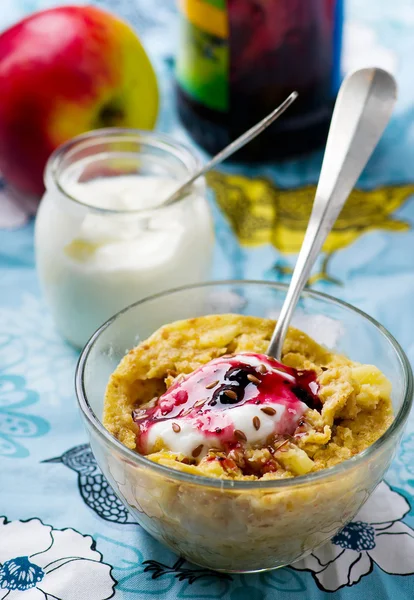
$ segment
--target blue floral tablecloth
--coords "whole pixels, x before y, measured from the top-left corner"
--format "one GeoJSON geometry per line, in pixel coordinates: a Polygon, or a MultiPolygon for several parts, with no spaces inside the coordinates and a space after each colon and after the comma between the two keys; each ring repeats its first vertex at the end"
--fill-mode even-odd
{"type": "MultiPolygon", "coordinates": [[[[102,477],[90,452],[75,402],[73,378],[77,355],[56,333],[40,293],[36,277],[33,248],[33,222],[12,204],[0,183],[0,600],[103,600],[113,596],[126,599],[141,598],[250,600],[339,598],[343,600],[413,598],[414,588],[414,425],[411,419],[398,455],[386,477],[354,521],[327,545],[294,567],[252,576],[226,576],[198,569],[166,550],[134,523],[102,477]]],[[[377,63],[396,73],[400,91],[396,113],[379,147],[363,175],[315,270],[312,286],[349,301],[377,318],[396,336],[413,362],[414,356],[414,83],[412,66],[414,53],[414,5],[412,0],[348,0],[345,33],[344,70],[377,63]]],[[[211,179],[217,202],[214,206],[217,238],[215,266],[216,278],[238,277],[288,281],[298,246],[289,226],[292,220],[305,224],[321,162],[321,153],[307,159],[288,163],[282,167],[256,169],[248,172],[228,171],[211,179]],[[257,197],[271,207],[269,223],[256,219],[257,197]],[[222,192],[224,186],[237,194],[230,203],[222,192]],[[235,210],[239,197],[243,209],[235,210]]],[[[138,29],[155,63],[163,91],[163,106],[158,128],[186,140],[186,136],[173,115],[172,88],[174,4],[166,0],[96,0],[97,5],[117,11],[138,29]]],[[[0,27],[5,27],[33,10],[60,3],[52,0],[0,0],[0,27]]]]}

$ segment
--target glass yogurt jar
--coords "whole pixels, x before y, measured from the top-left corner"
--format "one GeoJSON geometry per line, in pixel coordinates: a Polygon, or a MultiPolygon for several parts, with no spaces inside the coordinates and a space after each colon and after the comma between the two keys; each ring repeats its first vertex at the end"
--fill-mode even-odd
{"type": "Polygon", "coordinates": [[[94,131],[77,137],[58,148],[50,157],[45,172],[46,192],[41,202],[36,220],[35,241],[38,274],[48,304],[58,328],[67,340],[78,347],[82,347],[100,324],[124,307],[142,298],[173,286],[203,281],[209,275],[214,239],[212,220],[206,196],[205,179],[198,180],[190,193],[169,206],[163,206],[163,201],[188,177],[199,167],[198,159],[185,147],[166,136],[135,130],[113,128],[94,131]]]}

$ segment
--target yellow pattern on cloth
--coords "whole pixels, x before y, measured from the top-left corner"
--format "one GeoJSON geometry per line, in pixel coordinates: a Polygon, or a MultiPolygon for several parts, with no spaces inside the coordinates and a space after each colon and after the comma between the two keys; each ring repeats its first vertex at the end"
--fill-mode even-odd
{"type": "MultiPolygon", "coordinates": [[[[240,243],[249,247],[271,244],[283,254],[295,254],[299,252],[309,218],[316,190],[315,184],[292,189],[283,189],[276,186],[270,179],[249,177],[213,172],[207,175],[208,184],[213,188],[218,204],[228,219],[240,243]]],[[[351,244],[367,231],[378,230],[401,232],[410,230],[410,223],[391,216],[414,192],[414,183],[400,186],[386,186],[367,191],[356,189],[352,192],[324,245],[323,249],[327,257],[351,244]]],[[[329,279],[328,274],[323,272],[313,279],[323,278],[329,279]]]]}

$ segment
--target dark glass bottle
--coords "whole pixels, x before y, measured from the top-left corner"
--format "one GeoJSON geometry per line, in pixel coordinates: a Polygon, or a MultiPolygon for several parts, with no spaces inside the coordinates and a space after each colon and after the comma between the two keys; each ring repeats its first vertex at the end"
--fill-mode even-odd
{"type": "Polygon", "coordinates": [[[210,153],[214,154],[270,112],[294,90],[299,91],[299,98],[279,120],[235,156],[236,160],[284,159],[311,151],[325,142],[340,77],[340,61],[343,13],[343,0],[180,0],[181,28],[176,70],[178,111],[182,121],[194,139],[210,153]]]}

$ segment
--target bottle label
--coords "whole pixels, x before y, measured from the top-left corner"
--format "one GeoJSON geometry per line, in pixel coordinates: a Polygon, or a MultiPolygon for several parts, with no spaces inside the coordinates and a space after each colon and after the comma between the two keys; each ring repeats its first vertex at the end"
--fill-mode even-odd
{"type": "Polygon", "coordinates": [[[234,119],[244,111],[253,120],[259,120],[294,89],[298,90],[303,113],[309,121],[311,112],[317,120],[336,94],[340,80],[341,31],[343,18],[343,0],[178,0],[181,17],[181,30],[177,56],[176,77],[182,90],[204,107],[224,113],[231,113],[234,119]]]}
{"type": "Polygon", "coordinates": [[[227,111],[229,107],[228,73],[229,65],[229,38],[228,17],[226,7],[226,0],[179,0],[179,8],[182,16],[181,20],[180,43],[177,57],[176,76],[181,88],[193,98],[208,108],[223,112],[227,111]]]}

